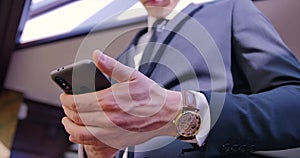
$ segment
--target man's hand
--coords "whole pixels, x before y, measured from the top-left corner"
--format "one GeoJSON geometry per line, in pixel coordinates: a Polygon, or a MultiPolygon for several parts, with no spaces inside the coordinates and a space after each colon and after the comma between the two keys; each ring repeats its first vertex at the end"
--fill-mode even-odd
{"type": "Polygon", "coordinates": [[[66,116],[62,121],[66,130],[70,135],[70,141],[81,144],[99,146],[105,144],[113,149],[118,149],[142,143],[154,137],[163,135],[176,136],[176,131],[172,121],[178,113],[181,105],[181,93],[167,90],[159,86],[159,85],[136,70],[120,63],[114,59],[105,55],[99,51],[95,51],[93,55],[93,59],[99,70],[103,72],[119,82],[109,88],[93,93],[89,93],[78,95],[72,95],[62,94],[60,98],[63,106],[66,116]]]}

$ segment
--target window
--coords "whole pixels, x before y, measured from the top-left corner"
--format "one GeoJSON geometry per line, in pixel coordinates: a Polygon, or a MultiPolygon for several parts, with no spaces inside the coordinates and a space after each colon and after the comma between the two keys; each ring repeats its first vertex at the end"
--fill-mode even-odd
{"type": "MultiPolygon", "coordinates": [[[[138,7],[139,2],[135,5],[138,0],[129,0],[128,3],[120,2],[123,0],[84,0],[79,1],[61,0],[33,0],[31,4],[28,19],[25,24],[23,31],[18,43],[22,44],[45,39],[62,38],[64,37],[57,37],[61,35],[70,36],[78,34],[86,33],[98,23],[103,22],[103,23],[108,19],[105,17],[110,17],[118,12],[132,8],[138,7]]],[[[119,22],[115,20],[113,24],[112,20],[110,25],[106,24],[100,29],[108,28],[113,26],[112,24],[116,25],[119,22]]],[[[124,22],[120,20],[119,23],[124,22]]]]}
{"type": "Polygon", "coordinates": [[[29,18],[32,18],[39,15],[56,8],[69,3],[73,2],[73,0],[32,0],[31,3],[30,7],[29,18]]]}
{"type": "MultiPolygon", "coordinates": [[[[17,42],[17,43],[22,45],[43,43],[49,41],[51,41],[88,33],[92,29],[97,25],[97,30],[101,30],[133,23],[141,22],[146,20],[146,12],[141,4],[136,0],[126,0],[126,4],[123,0],[32,0],[26,22],[21,35],[17,42]],[[112,16],[117,14],[119,16],[112,16]]],[[[184,6],[192,2],[198,3],[210,0],[184,0],[184,6]]]]}

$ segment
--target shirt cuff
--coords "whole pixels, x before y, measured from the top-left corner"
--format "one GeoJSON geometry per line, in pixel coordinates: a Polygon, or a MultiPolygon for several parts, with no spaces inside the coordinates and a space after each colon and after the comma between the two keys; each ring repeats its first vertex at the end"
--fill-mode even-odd
{"type": "Polygon", "coordinates": [[[87,158],[85,153],[83,145],[79,144],[78,149],[78,154],[79,158],[87,158]]]}
{"type": "Polygon", "coordinates": [[[211,125],[210,109],[209,108],[208,102],[206,98],[203,93],[194,91],[189,91],[194,94],[196,101],[197,108],[199,109],[200,119],[201,117],[201,125],[198,133],[196,136],[196,140],[198,145],[201,146],[203,145],[209,133],[211,125]]]}

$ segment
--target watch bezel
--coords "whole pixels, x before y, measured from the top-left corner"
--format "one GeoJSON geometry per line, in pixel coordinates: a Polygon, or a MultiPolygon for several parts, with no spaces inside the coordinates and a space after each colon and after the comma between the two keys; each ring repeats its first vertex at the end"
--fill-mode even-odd
{"type": "Polygon", "coordinates": [[[178,115],[175,120],[175,123],[178,137],[183,137],[190,138],[195,137],[195,136],[198,132],[200,128],[201,122],[200,113],[199,115],[199,110],[192,107],[187,108],[186,106],[183,111],[179,114],[178,115]],[[191,120],[187,120],[190,122],[186,122],[186,120],[181,120],[183,119],[187,119],[183,117],[189,117],[193,119],[191,120]],[[195,126],[196,127],[191,127],[191,126],[195,126]],[[191,108],[193,109],[190,109],[191,108]]]}

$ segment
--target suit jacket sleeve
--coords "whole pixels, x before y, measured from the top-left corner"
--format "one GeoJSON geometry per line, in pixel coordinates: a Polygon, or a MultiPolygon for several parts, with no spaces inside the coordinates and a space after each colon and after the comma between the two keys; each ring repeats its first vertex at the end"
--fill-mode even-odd
{"type": "Polygon", "coordinates": [[[209,101],[212,121],[212,128],[208,137],[206,152],[208,156],[224,154],[228,153],[251,152],[261,150],[276,150],[296,147],[300,147],[300,106],[299,102],[300,94],[300,67],[298,61],[284,43],[272,25],[253,4],[250,0],[235,0],[235,4],[232,11],[232,40],[233,58],[235,65],[240,71],[234,71],[233,76],[242,76],[238,79],[234,77],[234,81],[236,92],[231,93],[203,92],[209,101]],[[236,82],[244,77],[243,84],[249,88],[249,92],[245,93],[238,92],[239,86],[236,82]],[[225,102],[220,104],[212,99],[222,98],[225,95],[225,102]]]}

